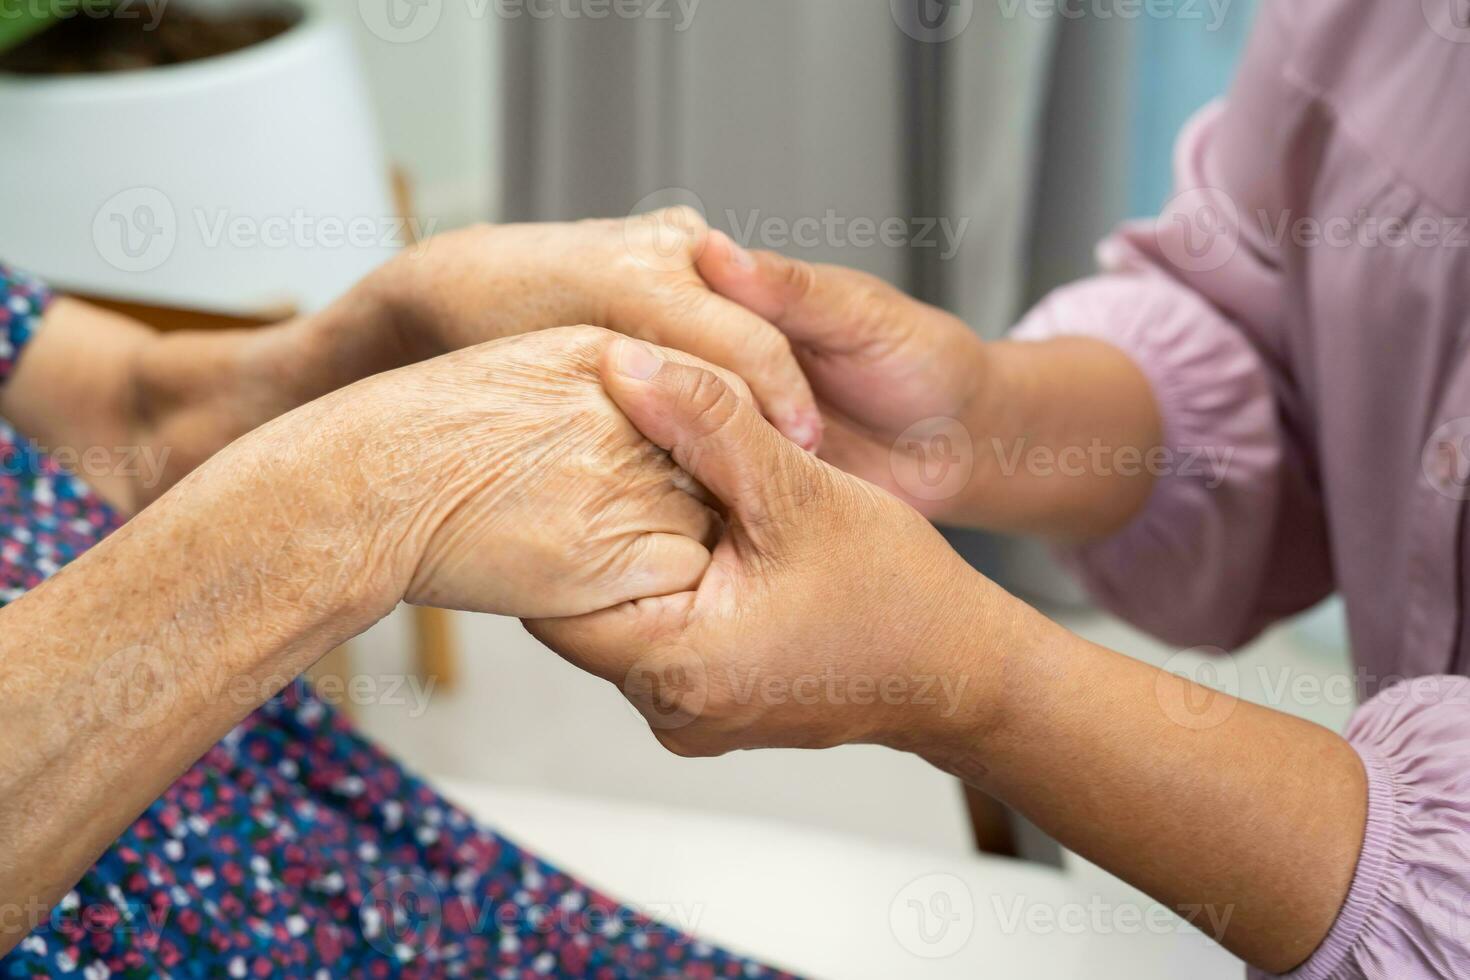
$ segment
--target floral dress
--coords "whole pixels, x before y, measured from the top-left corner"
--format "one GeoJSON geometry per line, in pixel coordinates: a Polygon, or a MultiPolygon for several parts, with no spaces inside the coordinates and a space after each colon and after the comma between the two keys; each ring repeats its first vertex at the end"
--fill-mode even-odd
{"type": "MultiPolygon", "coordinates": [[[[16,948],[0,960],[0,977],[48,975],[88,977],[445,976],[494,977],[772,977],[781,975],[660,925],[582,884],[475,822],[365,740],[299,679],[258,710],[211,749],[131,826],[16,948]]],[[[82,483],[0,420],[0,604],[11,602],[120,525],[120,519],[82,483]]],[[[0,265],[0,385],[7,380],[50,299],[43,285],[0,265]]]]}

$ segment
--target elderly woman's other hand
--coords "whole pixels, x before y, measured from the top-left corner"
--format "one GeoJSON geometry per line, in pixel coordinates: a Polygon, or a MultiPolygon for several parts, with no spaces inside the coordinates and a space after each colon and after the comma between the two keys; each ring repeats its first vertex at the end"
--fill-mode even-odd
{"type": "Polygon", "coordinates": [[[822,419],[786,338],[767,321],[710,290],[695,268],[710,238],[696,212],[675,209],[618,221],[477,227],[430,238],[376,270],[327,309],[260,330],[190,331],[159,336],[131,319],[65,297],[53,304],[10,384],[0,390],[0,413],[58,457],[69,460],[111,502],[128,513],[140,509],[230,441],[288,410],[362,378],[461,348],[549,328],[588,323],[690,352],[747,378],[767,416],[791,439],[810,449],[821,441],[822,419]]]}
{"type": "Polygon", "coordinates": [[[436,236],[410,249],[364,281],[358,291],[364,308],[383,311],[408,348],[430,354],[547,327],[586,323],[690,353],[745,378],[767,418],[790,439],[811,450],[821,441],[822,421],[810,389],[785,336],[763,318],[711,291],[695,268],[711,239],[703,218],[691,208],[673,208],[623,219],[473,227],[436,236]]]}

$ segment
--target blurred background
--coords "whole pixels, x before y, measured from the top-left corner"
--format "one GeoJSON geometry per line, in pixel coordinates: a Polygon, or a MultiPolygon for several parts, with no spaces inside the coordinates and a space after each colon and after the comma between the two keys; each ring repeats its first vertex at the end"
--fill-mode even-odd
{"type": "MultiPolygon", "coordinates": [[[[183,65],[155,65],[145,53],[119,71],[55,79],[51,61],[0,77],[0,255],[69,289],[168,319],[266,320],[321,305],[413,237],[475,222],[616,216],[690,202],[743,244],[863,268],[958,314],[986,337],[998,337],[1046,290],[1091,271],[1093,245],[1120,219],[1153,214],[1170,194],[1172,140],[1190,114],[1225,90],[1253,19],[1253,0],[1181,0],[1148,4],[1106,0],[307,0],[300,11],[219,44],[234,53],[183,65]],[[267,241],[230,233],[230,218],[304,214],[316,230],[267,241]],[[326,245],[326,219],[370,216],[373,232],[345,245],[326,245]]],[[[744,830],[920,855],[936,873],[975,858],[978,830],[958,784],[916,759],[862,746],[819,753],[769,752],[696,762],[667,755],[613,689],[560,663],[509,620],[399,610],[334,660],[340,674],[413,678],[413,691],[348,704],[366,730],[415,768],[491,799],[490,812],[597,882],[613,830],[717,818],[697,860],[740,861],[744,830]],[[542,824],[583,839],[536,838],[542,824]]],[[[973,535],[953,537],[976,566],[1098,642],[1339,729],[1352,711],[1350,673],[1335,604],[1269,634],[1237,659],[1204,669],[1201,656],[1162,647],[1091,609],[1041,548],[973,535]]],[[[1008,823],[996,848],[1062,868],[1083,893],[1129,894],[1019,822],[1008,823]]],[[[1199,975],[1239,975],[1229,958],[1194,941],[1188,967],[1199,975]]],[[[188,10],[238,11],[230,0],[194,0],[188,10]]],[[[160,35],[182,4],[161,10],[160,35]]]]}

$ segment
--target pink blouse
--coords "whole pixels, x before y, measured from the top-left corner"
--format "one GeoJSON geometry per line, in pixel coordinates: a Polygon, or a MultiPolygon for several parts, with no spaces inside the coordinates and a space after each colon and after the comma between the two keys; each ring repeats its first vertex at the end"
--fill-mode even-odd
{"type": "Polygon", "coordinates": [[[1179,646],[1239,646],[1268,625],[1338,591],[1345,597],[1353,648],[1366,696],[1347,733],[1370,774],[1369,825],[1350,894],[1327,940],[1293,978],[1470,978],[1470,679],[1466,502],[1470,497],[1470,143],[1470,11],[1465,0],[1274,0],[1263,8],[1245,61],[1228,99],[1203,111],[1182,133],[1175,158],[1179,192],[1156,221],[1130,224],[1099,247],[1102,274],[1056,292],[1026,318],[1016,336],[1031,339],[1078,333],[1105,339],[1132,355],[1156,390],[1172,461],[1141,515],[1121,533],[1068,556],[1100,602],[1129,621],[1179,646]]]}

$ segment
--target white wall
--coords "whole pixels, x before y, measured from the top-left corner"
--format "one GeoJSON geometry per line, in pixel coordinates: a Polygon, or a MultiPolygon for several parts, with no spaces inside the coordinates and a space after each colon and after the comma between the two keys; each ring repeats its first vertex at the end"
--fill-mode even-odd
{"type": "Polygon", "coordinates": [[[350,24],[372,92],[389,158],[409,177],[417,215],[441,229],[493,217],[498,206],[501,168],[499,148],[500,102],[497,96],[500,66],[499,34],[501,25],[491,0],[422,0],[422,6],[413,6],[413,0],[303,0],[312,11],[350,24]],[[390,3],[402,29],[385,19],[390,3]]]}

